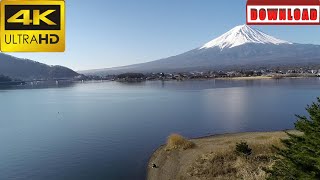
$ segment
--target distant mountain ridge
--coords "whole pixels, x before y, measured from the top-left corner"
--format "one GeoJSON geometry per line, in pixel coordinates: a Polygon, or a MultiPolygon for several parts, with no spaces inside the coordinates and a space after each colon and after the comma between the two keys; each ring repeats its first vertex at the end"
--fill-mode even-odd
{"type": "Polygon", "coordinates": [[[28,80],[41,79],[45,80],[49,79],[70,78],[72,78],[79,75],[78,73],[68,68],[61,66],[50,66],[45,64],[30,60],[26,59],[17,58],[6,54],[0,53],[0,74],[3,75],[8,76],[12,78],[24,80],[28,80]]]}
{"type": "Polygon", "coordinates": [[[150,62],[114,68],[81,71],[81,73],[88,74],[104,75],[109,74],[116,74],[130,72],[174,72],[185,71],[219,69],[237,67],[264,66],[295,65],[320,64],[320,45],[302,44],[293,43],[273,37],[246,25],[240,25],[242,26],[237,26],[221,36],[207,43],[202,46],[176,56],[174,56],[150,62]]]}

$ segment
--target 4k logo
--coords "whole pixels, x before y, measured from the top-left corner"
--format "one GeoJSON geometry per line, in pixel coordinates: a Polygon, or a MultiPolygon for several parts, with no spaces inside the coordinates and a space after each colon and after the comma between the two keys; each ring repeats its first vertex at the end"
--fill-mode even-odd
{"type": "Polygon", "coordinates": [[[65,6],[64,1],[54,1],[50,0],[46,1],[41,1],[37,0],[31,1],[11,1],[5,0],[1,2],[1,50],[5,52],[63,52],[65,49],[65,6]]]}
{"type": "MultiPolygon", "coordinates": [[[[42,7],[40,6],[31,6],[30,9],[27,10],[21,10],[9,18],[7,20],[6,25],[10,26],[10,23],[21,23],[24,25],[30,25],[32,22],[32,25],[39,26],[40,24],[40,19],[48,25],[53,25],[51,26],[58,25],[46,17],[49,15],[56,11],[57,10],[47,10],[41,14],[39,9],[37,10],[32,10],[34,11],[29,10],[33,7],[42,7]],[[33,13],[33,20],[30,19],[30,15],[32,11],[33,13]],[[20,19],[18,18],[22,16],[24,18],[20,19]]],[[[5,15],[9,15],[8,11],[12,10],[14,6],[5,6],[7,14],[5,15]]]]}

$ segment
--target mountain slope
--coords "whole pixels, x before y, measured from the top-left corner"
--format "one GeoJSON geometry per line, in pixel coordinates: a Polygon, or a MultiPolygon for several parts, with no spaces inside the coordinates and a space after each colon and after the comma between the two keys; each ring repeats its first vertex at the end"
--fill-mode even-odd
{"type": "Polygon", "coordinates": [[[22,79],[23,80],[44,79],[68,78],[72,78],[78,75],[80,75],[79,74],[72,70],[68,68],[61,66],[51,66],[30,60],[17,58],[12,56],[1,53],[0,54],[0,74],[8,76],[12,78],[22,79]]]}
{"type": "Polygon", "coordinates": [[[272,44],[276,45],[283,44],[292,44],[292,43],[272,37],[258,30],[255,30],[250,27],[246,25],[240,25],[242,26],[237,26],[226,33],[215,39],[207,43],[199,49],[206,49],[215,47],[219,47],[222,51],[225,48],[230,48],[250,43],[261,44],[272,44]]]}
{"type": "Polygon", "coordinates": [[[233,68],[241,66],[251,66],[266,65],[270,66],[289,65],[320,64],[320,45],[312,45],[298,44],[278,39],[245,25],[237,26],[221,36],[207,43],[200,47],[179,55],[150,62],[115,68],[85,71],[81,73],[90,74],[114,74],[128,72],[174,72],[181,71],[204,70],[214,69],[233,68]]]}

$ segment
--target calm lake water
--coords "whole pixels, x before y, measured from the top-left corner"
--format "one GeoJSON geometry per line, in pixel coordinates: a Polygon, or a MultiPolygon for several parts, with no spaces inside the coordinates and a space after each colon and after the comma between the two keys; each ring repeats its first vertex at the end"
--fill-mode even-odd
{"type": "Polygon", "coordinates": [[[172,82],[147,82],[139,84],[123,84],[115,82],[93,83],[82,83],[60,88],[26,89],[10,89],[0,90],[0,179],[57,180],[63,179],[74,180],[136,180],[144,179],[148,158],[157,147],[165,142],[167,136],[171,133],[176,132],[188,137],[196,137],[214,134],[250,131],[269,131],[293,128],[293,124],[296,119],[294,114],[305,114],[304,108],[320,95],[320,81],[317,77],[308,79],[297,79],[234,81],[226,80],[172,82]]]}

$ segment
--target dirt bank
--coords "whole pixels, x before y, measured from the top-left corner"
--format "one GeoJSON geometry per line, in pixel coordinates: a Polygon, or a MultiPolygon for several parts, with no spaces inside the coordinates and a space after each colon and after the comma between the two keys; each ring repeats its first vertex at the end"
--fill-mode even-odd
{"type": "Polygon", "coordinates": [[[264,172],[258,167],[248,167],[246,166],[269,166],[272,162],[268,160],[268,156],[273,153],[271,149],[272,145],[281,145],[280,140],[282,138],[286,138],[287,136],[285,132],[280,131],[276,132],[254,132],[231,134],[213,136],[190,140],[196,145],[193,149],[166,151],[164,145],[158,148],[151,157],[149,162],[147,172],[147,180],[188,180],[211,179],[226,179],[238,177],[249,176],[247,179],[261,179],[265,176],[264,172]],[[246,141],[253,150],[252,160],[242,159],[234,155],[235,144],[242,141],[246,141]],[[229,163],[228,167],[219,167],[216,163],[210,165],[219,154],[223,154],[224,161],[235,161],[233,162],[222,162],[222,166],[223,166],[229,163]],[[259,163],[255,164],[256,158],[260,158],[263,157],[267,157],[267,162],[259,163]],[[248,171],[252,168],[254,172],[241,172],[243,167],[247,167],[248,171]],[[224,171],[230,167],[230,170],[235,172],[218,172],[220,171],[224,171]],[[152,168],[152,164],[156,164],[157,168],[152,168]]]}

